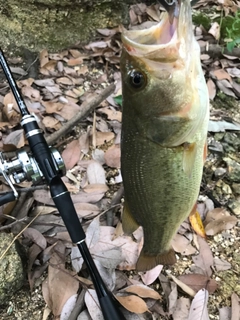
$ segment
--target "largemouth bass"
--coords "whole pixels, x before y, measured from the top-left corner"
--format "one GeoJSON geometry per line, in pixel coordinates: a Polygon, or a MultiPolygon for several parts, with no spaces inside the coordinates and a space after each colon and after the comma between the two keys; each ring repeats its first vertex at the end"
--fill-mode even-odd
{"type": "Polygon", "coordinates": [[[139,226],[143,226],[144,244],[136,266],[139,271],[148,270],[159,264],[173,264],[176,260],[174,252],[171,246],[171,241],[180,225],[195,208],[201,182],[203,166],[207,148],[206,143],[209,114],[209,103],[208,92],[200,62],[200,49],[193,32],[190,0],[175,0],[175,7],[165,14],[160,23],[148,29],[142,30],[124,30],[122,36],[123,48],[121,64],[123,104],[121,150],[121,165],[125,195],[125,203],[123,215],[123,229],[125,233],[130,234],[136,230],[139,226]]]}

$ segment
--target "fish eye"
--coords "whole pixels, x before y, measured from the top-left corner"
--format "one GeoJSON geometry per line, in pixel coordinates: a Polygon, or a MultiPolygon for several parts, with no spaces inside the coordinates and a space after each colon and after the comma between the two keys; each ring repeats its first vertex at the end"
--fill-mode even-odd
{"type": "Polygon", "coordinates": [[[137,70],[133,70],[129,73],[129,77],[130,83],[134,88],[139,89],[144,87],[146,83],[146,77],[141,71],[137,70]]]}

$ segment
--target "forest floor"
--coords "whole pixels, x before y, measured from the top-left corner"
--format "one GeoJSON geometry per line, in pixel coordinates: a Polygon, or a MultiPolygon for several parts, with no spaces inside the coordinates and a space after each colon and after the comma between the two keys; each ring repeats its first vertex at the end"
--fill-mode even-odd
{"type": "MultiPolygon", "coordinates": [[[[137,230],[132,237],[123,236],[121,226],[121,215],[123,204],[123,195],[120,165],[121,107],[122,98],[120,69],[119,64],[121,52],[121,28],[98,30],[99,36],[87,45],[77,44],[58,53],[49,53],[47,49],[35,54],[25,49],[24,56],[6,53],[7,59],[30,112],[34,112],[48,142],[61,152],[67,171],[63,179],[70,192],[78,215],[87,234],[87,243],[104,280],[117,296],[126,309],[125,314],[127,319],[187,320],[193,297],[200,289],[205,288],[209,294],[209,301],[205,296],[201,302],[207,308],[210,320],[235,320],[240,319],[240,212],[240,51],[234,29],[240,30],[240,2],[234,1],[226,2],[201,0],[193,9],[194,31],[202,51],[201,60],[210,95],[210,120],[208,139],[208,154],[204,169],[198,204],[198,211],[204,223],[207,239],[197,235],[187,219],[181,226],[173,242],[178,262],[172,266],[159,266],[146,273],[135,272],[135,265],[142,242],[142,230],[137,230]],[[82,118],[70,128],[60,131],[80,113],[82,118]],[[224,54],[223,50],[227,44],[235,46],[232,53],[224,54]],[[230,31],[228,41],[222,28],[225,23],[230,31]],[[232,17],[231,21],[223,20],[228,16],[232,17]],[[99,103],[95,101],[102,95],[99,103]]],[[[95,298],[95,292],[83,262],[76,249],[72,244],[59,214],[54,206],[46,185],[32,187],[30,182],[22,182],[16,186],[22,191],[18,203],[5,205],[1,209],[0,232],[12,232],[25,249],[28,259],[27,276],[24,285],[0,309],[0,319],[17,319],[48,320],[52,319],[73,320],[80,314],[79,319],[103,319],[95,298]]],[[[1,135],[0,146],[3,151],[12,151],[27,145],[24,134],[19,124],[21,118],[15,101],[4,76],[0,72],[1,135]]],[[[130,7],[131,29],[149,26],[159,21],[161,12],[158,5],[147,6],[140,3],[130,7]]],[[[9,188],[2,178],[1,194],[9,188]]],[[[195,320],[208,319],[202,316],[195,320]]]]}

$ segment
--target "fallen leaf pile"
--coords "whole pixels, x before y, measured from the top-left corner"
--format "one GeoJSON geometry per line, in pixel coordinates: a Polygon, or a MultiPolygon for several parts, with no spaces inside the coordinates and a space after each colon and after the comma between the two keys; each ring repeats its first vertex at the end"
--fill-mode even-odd
{"type": "MultiPolygon", "coordinates": [[[[79,218],[86,233],[86,243],[102,278],[122,306],[126,319],[219,320],[238,320],[240,307],[239,262],[239,223],[237,218],[240,214],[240,127],[239,123],[240,73],[240,56],[213,53],[211,45],[217,47],[221,40],[220,25],[213,21],[207,30],[201,25],[195,25],[195,34],[202,51],[201,59],[212,103],[208,142],[210,151],[206,163],[197,210],[203,222],[204,230],[199,230],[198,216],[183,222],[172,242],[178,261],[173,267],[158,266],[147,272],[135,272],[135,265],[143,243],[142,228],[137,229],[131,238],[122,233],[121,216],[123,200],[122,180],[120,166],[121,108],[121,79],[119,69],[119,61],[121,53],[121,26],[111,29],[98,29],[99,38],[86,45],[78,45],[58,53],[49,53],[46,49],[39,53],[39,75],[37,79],[27,77],[28,72],[18,65],[22,60],[11,58],[10,64],[29,111],[34,114],[46,137],[56,132],[81,111],[81,107],[95,92],[99,93],[111,83],[115,82],[115,91],[89,114],[65,136],[60,136],[54,145],[60,150],[67,170],[63,180],[71,194],[79,218]]],[[[37,217],[18,239],[28,250],[28,279],[31,292],[40,284],[46,307],[42,314],[42,319],[73,320],[76,313],[79,319],[103,319],[96,293],[79,250],[72,243],[61,218],[54,205],[48,189],[44,186],[31,188],[31,182],[19,183],[18,188],[29,188],[29,193],[21,193],[22,205],[20,209],[11,204],[1,207],[0,231],[4,232],[10,215],[16,220],[7,228],[16,235],[35,217],[37,217]]],[[[27,145],[23,131],[19,126],[20,115],[13,96],[6,82],[0,85],[1,120],[0,125],[1,135],[0,146],[3,151],[12,151],[27,145]]],[[[162,9],[159,4],[148,6],[141,2],[130,7],[130,28],[144,28],[156,23],[161,19],[162,9]]],[[[214,13],[210,12],[211,18],[235,14],[240,7],[237,1],[212,1],[200,0],[194,7],[194,12],[214,6],[214,13]]],[[[1,192],[9,189],[2,178],[1,192]]]]}

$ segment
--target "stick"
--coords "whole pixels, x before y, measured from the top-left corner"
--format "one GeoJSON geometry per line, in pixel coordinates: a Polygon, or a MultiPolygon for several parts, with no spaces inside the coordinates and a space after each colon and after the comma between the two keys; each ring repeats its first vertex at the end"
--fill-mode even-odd
{"type": "Polygon", "coordinates": [[[115,85],[111,84],[106,88],[99,94],[93,94],[90,100],[87,99],[87,100],[82,103],[80,112],[74,117],[71,119],[57,131],[52,134],[46,138],[48,145],[52,145],[57,142],[60,138],[61,137],[67,134],[82,118],[87,116],[88,112],[89,113],[96,107],[112,93],[113,93],[115,89],[115,85]]]}

